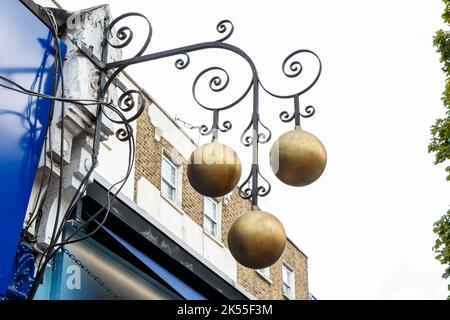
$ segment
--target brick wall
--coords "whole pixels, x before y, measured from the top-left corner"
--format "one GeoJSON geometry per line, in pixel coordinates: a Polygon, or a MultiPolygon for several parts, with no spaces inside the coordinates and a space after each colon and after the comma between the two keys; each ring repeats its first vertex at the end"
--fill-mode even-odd
{"type": "Polygon", "coordinates": [[[288,241],[284,252],[281,258],[273,265],[269,268],[270,282],[255,271],[238,265],[238,282],[254,295],[260,299],[274,299],[278,300],[287,298],[283,296],[282,287],[282,264],[286,263],[294,269],[295,293],[295,299],[308,299],[308,285],[307,262],[307,258],[289,241],[288,241]]]}
{"type": "MultiPolygon", "coordinates": [[[[161,184],[161,165],[163,150],[171,157],[173,161],[183,166],[182,191],[182,210],[200,225],[203,226],[203,197],[194,190],[189,184],[186,173],[186,161],[177,150],[162,137],[158,142],[155,138],[155,128],[148,119],[148,108],[158,108],[152,104],[146,108],[145,112],[137,121],[136,146],[135,195],[137,194],[137,182],[142,176],[159,189],[161,184]]],[[[307,257],[288,240],[284,253],[279,261],[270,267],[270,281],[266,280],[254,270],[246,268],[238,264],[237,280],[246,290],[259,299],[284,299],[282,292],[282,263],[285,262],[294,269],[295,283],[295,299],[308,299],[307,257]]],[[[235,190],[229,199],[222,201],[222,234],[223,244],[227,246],[227,235],[232,224],[244,210],[249,210],[251,206],[250,202],[239,197],[235,190]]]]}

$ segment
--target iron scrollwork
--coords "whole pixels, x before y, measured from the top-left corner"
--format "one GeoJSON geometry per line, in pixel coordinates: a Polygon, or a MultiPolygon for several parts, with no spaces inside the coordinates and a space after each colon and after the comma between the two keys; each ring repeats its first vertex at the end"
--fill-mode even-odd
{"type": "Polygon", "coordinates": [[[282,63],[282,67],[281,68],[284,75],[289,78],[297,78],[303,73],[304,69],[302,62],[294,57],[303,54],[309,54],[316,58],[319,66],[316,75],[311,83],[300,91],[286,95],[275,94],[269,90],[260,83],[261,86],[265,92],[274,97],[281,99],[293,99],[294,105],[294,111],[291,115],[288,111],[282,111],[279,115],[280,121],[287,123],[295,119],[295,125],[300,127],[300,118],[311,118],[315,113],[315,108],[311,105],[306,106],[303,113],[301,113],[299,100],[300,96],[309,91],[316,84],[320,77],[322,72],[322,63],[317,54],[310,50],[302,49],[293,52],[286,57],[282,63]]]}
{"type": "Polygon", "coordinates": [[[182,53],[181,52],[182,58],[177,59],[175,62],[175,66],[178,70],[182,70],[188,67],[190,63],[190,58],[188,54],[186,53],[182,53]]]}
{"type": "MultiPolygon", "coordinates": [[[[224,121],[220,126],[219,113],[235,106],[242,102],[252,91],[253,101],[253,110],[251,120],[240,136],[241,143],[245,146],[252,148],[253,161],[251,171],[245,180],[238,188],[240,197],[251,200],[253,204],[257,204],[258,197],[266,196],[271,190],[270,183],[261,175],[258,163],[258,145],[269,142],[272,135],[270,129],[261,122],[259,111],[259,86],[271,96],[281,99],[294,99],[294,111],[291,115],[288,111],[281,112],[279,116],[281,121],[289,122],[295,119],[296,125],[300,125],[300,118],[308,118],[314,115],[315,111],[314,106],[307,106],[302,113],[300,109],[299,97],[311,89],[316,83],[321,75],[322,65],[318,56],[312,51],[304,49],[295,51],[287,56],[282,63],[283,74],[290,79],[299,77],[304,71],[304,66],[296,56],[303,54],[310,54],[317,58],[319,65],[319,69],[313,81],[305,88],[293,94],[287,95],[281,95],[273,93],[265,88],[260,81],[255,64],[249,56],[241,49],[225,42],[230,38],[234,31],[234,24],[229,20],[222,20],[216,26],[216,31],[223,36],[215,41],[205,42],[154,53],[144,54],[151,40],[152,34],[152,27],[150,21],[140,13],[128,13],[118,17],[108,25],[104,43],[104,47],[123,48],[129,45],[133,39],[133,31],[127,26],[120,27],[114,32],[116,26],[123,20],[130,17],[144,18],[148,25],[148,34],[141,49],[131,58],[110,62],[106,61],[102,71],[109,76],[101,91],[103,95],[111,84],[121,71],[129,65],[171,57],[178,57],[173,64],[179,70],[184,70],[190,65],[191,59],[190,53],[207,49],[220,49],[230,51],[240,56],[249,65],[252,75],[250,83],[239,97],[230,103],[211,106],[201,100],[199,96],[198,87],[206,78],[207,88],[211,93],[223,93],[230,83],[230,74],[223,68],[219,66],[214,66],[206,68],[197,75],[193,81],[192,88],[192,94],[193,98],[199,106],[213,113],[213,119],[211,127],[202,124],[199,129],[201,135],[212,135],[216,140],[219,132],[225,133],[232,129],[231,121],[224,121]],[[264,181],[263,185],[259,185],[259,180],[264,181]]],[[[118,102],[119,108],[124,114],[136,110],[133,116],[126,117],[113,121],[127,126],[141,115],[144,109],[142,93],[136,90],[129,90],[120,96],[118,102]]],[[[116,134],[120,140],[127,140],[125,129],[119,129],[116,134]]]]}
{"type": "Polygon", "coordinates": [[[238,191],[241,198],[246,199],[250,199],[254,196],[254,192],[256,192],[258,196],[262,197],[266,196],[270,193],[271,189],[271,185],[268,181],[260,172],[258,164],[252,164],[252,168],[250,173],[244,181],[238,188],[238,191]],[[264,181],[265,185],[258,185],[258,180],[254,181],[255,177],[259,177],[264,181]],[[257,189],[255,191],[254,185],[257,189]]]}
{"type": "MultiPolygon", "coordinates": [[[[247,126],[242,133],[240,137],[241,142],[244,146],[248,147],[253,145],[253,134],[251,134],[252,128],[253,128],[253,124],[255,120],[252,118],[247,126]]],[[[259,144],[264,144],[270,141],[272,134],[269,128],[262,123],[258,114],[257,120],[258,124],[266,130],[266,133],[262,132],[258,132],[257,136],[257,140],[259,144]]]]}

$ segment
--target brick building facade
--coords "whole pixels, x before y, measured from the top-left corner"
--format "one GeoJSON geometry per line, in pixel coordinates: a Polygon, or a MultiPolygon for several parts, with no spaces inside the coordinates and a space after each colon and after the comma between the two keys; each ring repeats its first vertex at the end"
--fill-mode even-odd
{"type": "MultiPolygon", "coordinates": [[[[190,287],[200,291],[193,298],[213,297],[271,299],[309,299],[307,257],[289,239],[281,259],[269,268],[257,271],[239,265],[228,250],[226,240],[231,226],[240,214],[251,207],[251,203],[239,197],[237,190],[219,199],[204,198],[189,185],[186,172],[187,159],[197,145],[182,129],[149,95],[145,94],[146,109],[137,121],[131,123],[136,143],[136,160],[117,198],[121,209],[113,208],[109,211],[111,203],[101,204],[101,199],[109,199],[108,189],[124,179],[123,175],[128,169],[129,160],[128,145],[113,137],[101,142],[95,176],[75,218],[78,223],[83,222],[83,209],[87,215],[98,210],[97,204],[108,207],[108,214],[116,216],[107,220],[104,232],[95,233],[98,237],[92,243],[92,248],[74,246],[71,250],[75,250],[84,255],[85,270],[94,270],[118,291],[124,291],[122,297],[145,299],[191,297],[192,292],[180,296],[169,294],[158,286],[149,286],[150,281],[138,266],[146,265],[151,270],[155,270],[140,259],[155,257],[160,265],[158,269],[165,267],[177,277],[202,285],[190,287]],[[115,253],[114,242],[122,250],[127,239],[148,252],[144,253],[129,249],[126,258],[132,257],[136,265],[132,265],[127,260],[115,253]],[[115,262],[104,259],[90,261],[89,257],[100,257],[99,252],[106,252],[105,257],[116,257],[115,262]],[[117,280],[131,278],[117,277],[117,273],[134,277],[134,282],[117,280]],[[108,226],[121,233],[123,239],[107,230],[108,226]],[[112,266],[118,267],[114,273],[103,271],[112,270],[112,266]],[[135,290],[141,284],[142,293],[135,290]],[[212,292],[208,287],[213,287],[217,292],[212,292]],[[183,267],[175,266],[174,260],[183,267]],[[213,207],[213,212],[206,212],[213,207]]],[[[73,173],[66,173],[71,184],[66,187],[68,194],[78,187],[72,184],[82,180],[90,165],[91,153],[90,149],[92,123],[85,121],[88,109],[74,112],[78,107],[70,110],[68,117],[73,123],[82,124],[83,135],[77,132],[77,142],[71,143],[67,160],[73,173]]],[[[72,70],[67,66],[73,66],[77,77],[67,77],[66,87],[75,96],[91,96],[94,100],[99,79],[90,76],[98,73],[96,67],[71,44],[68,51],[72,61],[66,58],[64,70],[72,70]]],[[[59,262],[58,273],[52,266],[50,278],[43,287],[39,299],[57,299],[61,297],[102,299],[110,297],[111,290],[104,292],[105,287],[84,291],[64,290],[64,263],[74,265],[76,261],[69,261],[62,258],[59,262]]],[[[83,40],[98,51],[98,28],[106,15],[110,15],[108,6],[99,6],[83,11],[83,20],[87,27],[83,29],[83,40]]],[[[42,244],[49,244],[56,207],[48,205],[54,210],[39,222],[42,226],[42,244]]],[[[124,72],[118,78],[125,88],[141,91],[141,86],[124,72]]],[[[109,129],[103,133],[105,138],[118,129],[103,116],[102,129],[109,129]]],[[[54,0],[38,0],[44,6],[58,6],[54,0]]],[[[127,91],[111,86],[111,98],[116,99],[115,91],[127,91]]],[[[38,196],[39,184],[35,181],[33,197],[38,196]]],[[[120,60],[121,50],[115,52],[112,60],[120,60]]],[[[57,202],[56,191],[52,191],[51,201],[57,202]]],[[[83,278],[86,284],[91,280],[88,272],[83,278]]],[[[66,132],[70,142],[76,136],[66,132]]],[[[58,179],[54,179],[55,185],[53,190],[57,190],[58,179]]],[[[163,280],[168,287],[171,279],[163,280]]],[[[54,135],[57,142],[57,126],[54,135]]]]}
{"type": "MultiPolygon", "coordinates": [[[[148,96],[148,104],[143,116],[138,119],[136,137],[136,159],[134,191],[135,201],[140,204],[138,197],[140,193],[139,186],[139,181],[145,180],[161,191],[162,177],[161,169],[163,158],[169,159],[179,168],[181,181],[181,199],[174,202],[161,195],[164,202],[168,202],[182,214],[190,217],[195,223],[203,228],[204,224],[204,205],[205,197],[197,193],[190,185],[187,179],[186,170],[187,159],[180,153],[178,149],[165,139],[161,129],[152,124],[150,112],[152,108],[164,112],[161,108],[152,102],[148,96]]],[[[236,281],[257,299],[309,299],[308,285],[307,256],[288,239],[285,250],[281,258],[272,266],[262,272],[246,268],[236,262],[236,281]],[[291,271],[293,286],[290,297],[283,293],[283,267],[291,271]]],[[[251,203],[247,200],[240,198],[236,189],[230,196],[219,199],[215,199],[221,208],[220,236],[214,240],[227,251],[227,235],[232,224],[245,209],[250,209],[251,203]]],[[[175,122],[171,120],[175,128],[184,134],[183,129],[177,126],[175,122]]]]}

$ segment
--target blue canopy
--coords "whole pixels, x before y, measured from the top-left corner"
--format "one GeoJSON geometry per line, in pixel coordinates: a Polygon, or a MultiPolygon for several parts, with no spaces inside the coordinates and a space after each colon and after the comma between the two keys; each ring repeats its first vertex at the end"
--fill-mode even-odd
{"type": "Polygon", "coordinates": [[[207,300],[203,295],[198,292],[175,275],[167,270],[155,261],[123,239],[119,236],[104,226],[103,225],[103,229],[113,237],[117,241],[122,245],[131,253],[148,267],[154,272],[175,290],[179,295],[188,300],[207,300]]]}

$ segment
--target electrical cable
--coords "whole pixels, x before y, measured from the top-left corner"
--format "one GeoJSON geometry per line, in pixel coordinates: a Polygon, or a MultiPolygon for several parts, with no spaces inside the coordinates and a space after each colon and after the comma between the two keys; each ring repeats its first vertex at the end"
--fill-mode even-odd
{"type": "MultiPolygon", "coordinates": [[[[54,239],[58,226],[60,213],[61,209],[62,199],[63,169],[64,151],[64,133],[65,129],[64,125],[65,111],[65,107],[64,102],[61,102],[61,109],[60,120],[61,124],[60,133],[60,143],[59,180],[57,200],[57,206],[52,234],[50,241],[50,245],[57,241],[54,239]]],[[[62,64],[61,49],[59,44],[58,33],[58,28],[55,17],[51,11],[47,9],[43,10],[47,15],[51,23],[52,27],[52,36],[54,44],[55,50],[55,68],[59,74],[61,78],[61,98],[64,98],[64,76],[62,70],[63,66],[62,64]]],[[[53,86],[53,94],[57,93],[56,92],[56,86],[55,88],[57,78],[54,73],[53,86]]],[[[54,107],[51,114],[51,119],[53,119],[54,107]]],[[[54,106],[55,101],[52,101],[52,106],[54,106]]],[[[50,173],[50,177],[52,176],[53,170],[50,173]]],[[[32,290],[34,297],[35,290],[32,290]]],[[[38,274],[38,275],[40,271],[38,268],[38,274]]],[[[41,256],[41,262],[43,256],[41,256]]],[[[36,286],[36,283],[32,284],[36,286]]],[[[52,161],[53,164],[53,158],[52,161]]]]}
{"type": "MultiPolygon", "coordinates": [[[[64,176],[63,166],[64,158],[64,145],[65,117],[65,106],[64,102],[61,102],[60,129],[60,146],[59,181],[57,201],[57,207],[55,217],[55,221],[50,244],[58,240],[54,238],[58,227],[62,201],[62,188],[64,176]]],[[[64,82],[63,66],[62,61],[61,50],[58,37],[59,32],[57,23],[55,18],[51,10],[45,8],[45,11],[52,25],[52,29],[56,52],[55,53],[55,57],[57,61],[56,65],[61,77],[61,98],[64,98],[65,91],[64,82]]]]}
{"type": "MultiPolygon", "coordinates": [[[[70,102],[86,105],[93,105],[95,104],[104,106],[108,108],[121,118],[125,127],[125,134],[129,139],[129,153],[127,173],[124,178],[112,185],[108,191],[108,199],[107,204],[100,209],[77,230],[69,236],[66,241],[59,243],[55,243],[64,227],[64,223],[70,215],[70,213],[79,199],[79,194],[83,194],[87,186],[87,182],[97,163],[97,159],[94,158],[91,168],[83,181],[80,185],[76,193],[77,195],[72,199],[71,204],[66,213],[62,221],[61,226],[57,232],[53,232],[55,236],[52,240],[53,243],[47,248],[46,252],[53,247],[58,247],[51,255],[47,256],[46,260],[40,269],[40,273],[51,258],[64,244],[78,242],[90,237],[98,231],[102,227],[106,220],[110,211],[111,202],[115,199],[125,184],[131,172],[135,157],[135,143],[132,129],[123,115],[120,110],[111,104],[96,100],[82,99],[68,99],[61,97],[51,96],[34,92],[33,92],[22,87],[16,83],[4,77],[0,76],[0,79],[12,85],[12,87],[0,84],[0,86],[20,93],[51,100],[53,101],[70,102]],[[70,239],[91,222],[105,209],[106,209],[105,217],[95,230],[83,237],[75,240],[70,241],[70,239]],[[121,184],[111,199],[111,190],[121,182],[121,184]]],[[[58,64],[62,65],[61,58],[60,56],[58,64]]],[[[111,119],[103,110],[102,111],[107,117],[111,119]]],[[[41,257],[40,265],[43,258],[46,254],[41,257]]],[[[39,276],[36,276],[36,280],[38,280],[39,276]]]]}
{"type": "MultiPolygon", "coordinates": [[[[2,87],[27,95],[35,96],[50,100],[77,103],[84,105],[95,105],[100,104],[112,110],[122,121],[125,126],[126,136],[129,137],[129,161],[126,175],[123,179],[112,185],[108,191],[108,200],[106,205],[105,205],[68,238],[71,238],[82,229],[104,210],[106,209],[105,217],[101,223],[97,227],[94,231],[83,237],[75,240],[53,244],[52,247],[58,246],[59,248],[46,258],[46,262],[42,263],[42,258],[39,265],[41,272],[45,266],[51,259],[61,246],[65,244],[81,241],[93,235],[102,227],[105,222],[110,210],[111,203],[117,196],[125,184],[131,172],[135,157],[135,143],[132,130],[126,119],[118,108],[111,104],[97,100],[85,99],[79,99],[81,100],[62,98],[33,92],[22,87],[16,83],[0,75],[0,79],[12,85],[12,87],[4,85],[0,83],[0,87],[2,87]],[[111,191],[118,183],[122,183],[122,184],[111,198],[111,191]]],[[[86,189],[86,183],[81,183],[76,193],[83,193],[86,189]]],[[[67,218],[74,207],[75,201],[74,202],[75,196],[71,202],[71,208],[69,208],[65,217],[63,218],[67,218]]],[[[95,168],[95,160],[88,173],[85,177],[84,181],[86,181],[95,168]]],[[[39,282],[39,277],[36,275],[36,281],[39,282]]],[[[61,229],[56,235],[59,237],[61,229]]],[[[60,225],[63,227],[64,223],[60,225]]]]}
{"type": "MultiPolygon", "coordinates": [[[[45,129],[44,144],[44,150],[43,154],[44,158],[44,162],[43,166],[44,168],[38,192],[35,199],[33,207],[29,214],[28,222],[22,233],[22,238],[26,236],[28,231],[31,226],[36,220],[40,220],[40,214],[42,214],[41,205],[42,207],[41,199],[45,199],[47,193],[48,187],[51,184],[53,168],[53,157],[52,153],[51,132],[51,126],[53,117],[54,107],[55,101],[51,101],[49,113],[49,118],[47,121],[47,125],[45,129]],[[46,183],[43,182],[46,180],[45,173],[45,169],[47,166],[47,140],[49,140],[50,160],[50,173],[46,183]],[[45,190],[43,194],[42,193],[43,190],[45,190]],[[44,184],[46,185],[44,188],[44,184]]],[[[52,92],[56,92],[57,88],[57,83],[58,65],[54,62],[53,67],[52,92]]],[[[48,50],[45,55],[43,60],[43,64],[44,64],[51,52],[48,50]]],[[[37,74],[33,83],[31,87],[33,89],[39,75],[37,74]]],[[[33,97],[29,96],[29,106],[32,103],[31,98],[33,97]]],[[[35,228],[34,237],[39,229],[40,228],[35,228]]],[[[53,37],[53,34],[50,35],[53,37]]]]}
{"type": "MultiPolygon", "coordinates": [[[[0,83],[1,87],[31,96],[52,100],[52,108],[55,101],[60,101],[62,106],[61,115],[61,121],[60,180],[58,194],[58,200],[56,217],[51,239],[50,244],[42,255],[38,266],[34,284],[30,296],[32,298],[37,289],[47,264],[64,245],[81,241],[90,237],[102,228],[108,217],[111,207],[111,203],[122,189],[127,181],[131,173],[135,158],[135,143],[132,129],[126,119],[118,108],[109,103],[101,101],[86,99],[68,99],[64,97],[64,80],[62,72],[62,59],[59,44],[56,20],[51,12],[46,11],[52,23],[57,61],[54,69],[60,72],[62,93],[60,97],[37,93],[26,89],[14,82],[0,75],[0,79],[8,83],[13,86],[8,86],[0,83]],[[107,118],[112,119],[104,112],[103,107],[107,107],[120,117],[125,127],[122,132],[128,139],[128,147],[129,151],[127,171],[124,178],[113,184],[107,191],[107,203],[86,221],[81,225],[64,241],[57,243],[57,239],[60,237],[62,232],[76,205],[86,190],[90,178],[98,162],[98,150],[92,154],[92,165],[77,189],[77,190],[68,207],[66,212],[59,223],[59,217],[61,208],[63,175],[62,170],[64,131],[64,102],[69,102],[87,106],[90,105],[96,105],[107,118]],[[71,240],[79,231],[86,228],[101,213],[106,210],[105,215],[101,223],[90,233],[78,239],[71,240]],[[111,198],[111,190],[121,183],[111,198]],[[52,252],[48,251],[52,248],[55,248],[52,252]]],[[[52,147],[51,138],[51,125],[48,128],[50,148],[52,147]]],[[[39,215],[30,219],[27,229],[39,215]]],[[[42,182],[38,194],[38,201],[42,190],[42,182]]],[[[54,72],[54,85],[56,81],[57,72],[54,72]]],[[[48,188],[44,191],[44,201],[46,196],[48,188]]],[[[97,118],[95,126],[99,125],[97,118]]],[[[94,145],[99,142],[94,139],[94,145]]],[[[48,139],[44,139],[45,146],[48,139]]],[[[53,159],[51,159],[51,167],[53,164],[53,159]]],[[[33,211],[37,208],[35,204],[33,211]]],[[[45,165],[46,157],[43,161],[45,165]]],[[[49,179],[51,182],[51,172],[49,179]]]]}
{"type": "MultiPolygon", "coordinates": [[[[69,236],[66,241],[57,244],[51,245],[51,247],[62,246],[66,244],[77,242],[85,239],[91,236],[97,232],[103,225],[106,220],[110,210],[111,203],[117,196],[124,186],[129,177],[130,176],[135,157],[135,143],[134,139],[132,135],[131,128],[127,128],[127,131],[130,136],[128,152],[129,150],[128,166],[126,174],[124,178],[115,183],[108,189],[107,194],[108,198],[107,203],[79,227],[78,227],[76,231],[69,236]],[[105,217],[98,227],[92,232],[88,235],[82,238],[75,241],[69,241],[72,237],[76,235],[79,231],[83,229],[99,215],[105,208],[106,210],[105,217]],[[119,184],[121,185],[116,191],[111,199],[111,192],[114,187],[119,184]]],[[[75,207],[74,203],[67,211],[66,217],[70,216],[71,213],[75,207]]],[[[119,116],[124,117],[119,112],[118,114],[119,116]]],[[[62,229],[57,235],[58,238],[62,229]]],[[[94,166],[90,167],[94,169],[94,166]]]]}
{"type": "MultiPolygon", "coordinates": [[[[64,241],[60,243],[53,244],[47,248],[45,253],[47,253],[51,248],[55,247],[55,250],[46,257],[46,261],[42,264],[42,258],[39,264],[40,271],[40,276],[36,276],[36,282],[40,282],[40,277],[42,276],[45,266],[64,245],[69,244],[75,243],[86,239],[92,236],[101,229],[108,218],[111,206],[111,202],[116,198],[118,194],[124,186],[130,175],[134,161],[134,146],[135,148],[134,138],[130,138],[129,151],[129,162],[127,172],[125,177],[121,180],[117,182],[110,187],[107,192],[108,199],[106,204],[93,215],[85,222],[80,226],[64,241]],[[99,223],[95,230],[84,236],[75,240],[71,240],[78,232],[87,227],[87,225],[95,219],[101,213],[106,209],[105,215],[101,223],[99,223]],[[111,197],[111,191],[119,182],[121,185],[111,197]]],[[[69,216],[72,210],[67,210],[67,217],[69,216]]],[[[63,229],[61,228],[57,235],[59,238],[60,233],[63,229]]],[[[61,223],[61,227],[63,227],[65,223],[61,223]]],[[[133,134],[130,131],[129,134],[133,134]]]]}

